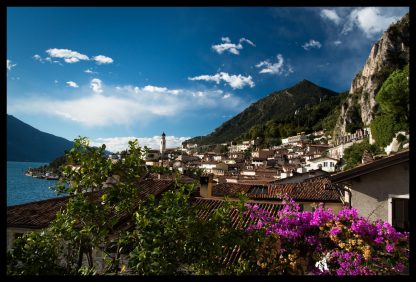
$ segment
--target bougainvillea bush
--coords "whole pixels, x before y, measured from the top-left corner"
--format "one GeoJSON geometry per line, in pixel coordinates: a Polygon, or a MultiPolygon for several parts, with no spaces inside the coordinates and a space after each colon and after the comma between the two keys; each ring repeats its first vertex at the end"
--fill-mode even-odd
{"type": "Polygon", "coordinates": [[[381,275],[402,274],[408,266],[409,256],[409,233],[396,231],[388,222],[379,221],[371,222],[364,218],[359,216],[356,209],[345,207],[335,215],[331,209],[327,209],[321,204],[312,211],[301,211],[301,207],[286,195],[282,201],[283,207],[275,218],[266,211],[261,209],[255,204],[245,204],[246,211],[255,222],[246,229],[249,234],[261,232],[270,239],[264,241],[262,246],[258,248],[255,257],[256,262],[260,269],[264,269],[270,274],[334,275],[381,275]]]}

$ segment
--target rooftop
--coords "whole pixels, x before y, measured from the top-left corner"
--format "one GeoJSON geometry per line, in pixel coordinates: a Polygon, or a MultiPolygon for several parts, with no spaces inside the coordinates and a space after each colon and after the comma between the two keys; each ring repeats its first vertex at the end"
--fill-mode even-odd
{"type": "MultiPolygon", "coordinates": [[[[7,227],[18,227],[39,229],[47,227],[52,220],[55,219],[56,213],[65,208],[66,204],[71,196],[64,197],[56,198],[46,200],[11,206],[7,207],[7,227]]],[[[146,178],[137,186],[140,196],[144,198],[151,194],[157,196],[159,195],[169,188],[173,186],[175,180],[169,179],[162,179],[146,178]]],[[[99,201],[101,196],[104,191],[93,192],[93,201],[99,201]]]]}
{"type": "Polygon", "coordinates": [[[339,182],[349,180],[357,177],[363,175],[382,169],[401,163],[409,161],[409,150],[405,150],[407,151],[402,151],[392,155],[379,159],[375,160],[371,162],[359,165],[351,169],[338,173],[331,175],[330,178],[332,182],[339,182]]]}
{"type": "Polygon", "coordinates": [[[249,193],[253,187],[262,186],[258,184],[224,183],[219,184],[213,187],[213,196],[223,196],[227,195],[231,196],[235,196],[239,193],[245,193],[250,199],[261,199],[276,200],[280,199],[281,194],[287,194],[296,201],[318,201],[337,202],[341,202],[339,193],[337,191],[325,189],[325,186],[331,182],[328,177],[314,177],[316,178],[307,179],[299,183],[273,183],[263,184],[268,188],[266,193],[255,193],[249,193]]]}

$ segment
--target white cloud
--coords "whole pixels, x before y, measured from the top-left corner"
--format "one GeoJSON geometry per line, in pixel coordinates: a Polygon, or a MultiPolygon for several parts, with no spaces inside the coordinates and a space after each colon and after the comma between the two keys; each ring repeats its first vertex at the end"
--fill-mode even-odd
{"type": "Polygon", "coordinates": [[[245,86],[248,85],[252,88],[255,86],[254,81],[253,83],[252,78],[250,75],[246,77],[247,76],[237,75],[229,75],[228,73],[222,72],[221,73],[221,79],[228,83],[233,89],[241,89],[245,86]]]}
{"type": "MultiPolygon", "coordinates": [[[[170,89],[166,87],[158,87],[168,89],[163,92],[149,92],[150,87],[142,87],[131,85],[105,85],[105,91],[95,93],[88,88],[92,85],[79,85],[79,96],[66,96],[64,100],[60,99],[53,93],[49,93],[48,98],[43,95],[29,95],[24,99],[8,99],[8,113],[15,114],[21,113],[52,116],[71,121],[87,127],[130,126],[134,124],[146,124],[164,117],[170,120],[178,120],[199,117],[214,110],[220,113],[237,113],[248,106],[248,102],[236,95],[230,95],[227,99],[227,103],[223,102],[224,91],[216,89],[170,89]],[[172,94],[175,90],[179,92],[178,96],[172,94]]],[[[99,84],[103,85],[103,82],[95,81],[97,89],[100,89],[99,84]]]]}
{"type": "Polygon", "coordinates": [[[226,99],[227,99],[231,97],[231,95],[232,94],[228,93],[226,94],[221,98],[226,99]]]}
{"type": "Polygon", "coordinates": [[[394,15],[390,14],[388,8],[384,9],[376,7],[366,7],[364,8],[357,8],[351,11],[349,15],[348,19],[343,28],[342,34],[346,34],[352,30],[354,26],[358,27],[362,31],[363,31],[368,38],[372,38],[377,34],[386,30],[390,24],[400,19],[401,15],[394,15]]]}
{"type": "MultiPolygon", "coordinates": [[[[32,58],[43,63],[46,61],[50,63],[56,63],[61,64],[60,61],[53,60],[52,58],[58,58],[62,59],[67,63],[76,63],[82,60],[89,61],[90,59],[87,55],[79,53],[79,52],[67,49],[52,48],[45,51],[50,56],[43,59],[40,55],[36,54],[32,58]]],[[[91,59],[99,65],[104,64],[109,64],[115,62],[112,58],[102,55],[98,55],[91,58],[91,59]]],[[[88,68],[85,72],[88,73],[97,73],[88,68]]]]}
{"type": "Polygon", "coordinates": [[[79,87],[77,83],[72,81],[69,81],[65,83],[70,87],[77,88],[79,87]]]}
{"type": "MultiPolygon", "coordinates": [[[[101,138],[97,138],[91,141],[91,146],[100,146],[105,143],[106,149],[114,153],[122,151],[128,148],[128,142],[131,140],[137,139],[139,143],[139,146],[143,148],[145,146],[151,149],[159,149],[161,136],[155,136],[151,137],[121,137],[101,138]]],[[[166,136],[166,148],[174,148],[181,147],[182,143],[191,137],[186,137],[166,136]]]]}
{"type": "Polygon", "coordinates": [[[43,60],[41,56],[37,54],[35,54],[32,58],[38,61],[43,62],[43,60]]]}
{"type": "Polygon", "coordinates": [[[143,88],[144,91],[153,92],[166,92],[167,90],[167,88],[165,87],[160,87],[148,85],[143,88]]]}
{"type": "Polygon", "coordinates": [[[320,42],[313,39],[311,39],[311,41],[310,39],[308,43],[307,41],[304,45],[301,46],[306,50],[308,50],[312,48],[318,48],[318,49],[322,47],[321,43],[320,42]]]}
{"type": "Polygon", "coordinates": [[[335,10],[323,9],[320,14],[322,18],[328,19],[337,24],[337,25],[341,23],[341,19],[340,17],[335,10]]]}
{"type": "Polygon", "coordinates": [[[101,93],[103,92],[102,85],[102,81],[100,79],[96,78],[95,78],[93,79],[92,79],[90,83],[90,87],[93,91],[93,92],[97,93],[101,93]]]}
{"type": "Polygon", "coordinates": [[[202,75],[194,77],[188,77],[188,80],[196,81],[197,80],[209,81],[213,81],[217,83],[218,85],[221,80],[221,75],[218,73],[214,75],[202,75]]]}
{"type": "Polygon", "coordinates": [[[99,55],[94,57],[93,56],[93,61],[94,59],[97,63],[98,64],[108,64],[113,63],[113,59],[109,57],[103,55],[99,55]]]}
{"type": "Polygon", "coordinates": [[[287,72],[286,70],[285,76],[288,76],[289,74],[294,72],[293,67],[290,65],[288,65],[287,72]]]}
{"type": "Polygon", "coordinates": [[[52,48],[47,50],[46,51],[50,57],[55,58],[62,58],[67,63],[75,63],[80,61],[81,60],[89,60],[89,56],[82,54],[78,52],[67,49],[62,49],[52,48]]]}
{"type": "Polygon", "coordinates": [[[54,83],[57,84],[60,82],[58,80],[54,80],[54,83]]]}
{"type": "Polygon", "coordinates": [[[230,74],[223,72],[221,72],[214,75],[204,75],[193,77],[188,77],[188,79],[193,81],[197,80],[208,81],[212,81],[216,83],[217,84],[219,84],[221,80],[226,82],[227,83],[234,89],[241,89],[245,86],[247,85],[251,87],[251,88],[255,86],[255,84],[252,80],[252,76],[242,76],[241,74],[235,75],[228,75],[230,74]]]}
{"type": "Polygon", "coordinates": [[[47,57],[43,58],[39,55],[37,54],[35,54],[32,58],[35,60],[40,62],[44,64],[45,62],[45,61],[49,63],[52,63],[62,65],[61,62],[60,62],[56,60],[52,60],[52,58],[51,57],[47,57]]]}
{"type": "Polygon", "coordinates": [[[221,39],[222,41],[227,43],[231,43],[231,41],[229,37],[222,37],[221,39]]]}
{"type": "Polygon", "coordinates": [[[272,63],[268,60],[262,61],[255,66],[262,69],[258,73],[265,74],[273,74],[284,75],[286,76],[293,72],[293,69],[291,65],[289,65],[285,66],[283,55],[279,54],[275,57],[277,58],[277,62],[276,63],[272,63]]]}
{"type": "Polygon", "coordinates": [[[156,92],[163,93],[169,93],[174,95],[178,95],[180,92],[181,91],[176,89],[172,90],[167,89],[169,88],[164,87],[160,87],[149,85],[148,85],[141,89],[144,91],[152,93],[156,92]]]}
{"type": "Polygon", "coordinates": [[[13,68],[17,66],[17,64],[13,64],[12,61],[7,59],[6,66],[7,70],[11,70],[13,68]]]}
{"type": "Polygon", "coordinates": [[[219,54],[221,54],[226,51],[236,55],[239,55],[239,50],[243,49],[243,45],[240,43],[245,42],[253,46],[256,46],[253,42],[248,39],[244,38],[240,38],[239,43],[237,44],[231,43],[231,40],[227,37],[223,37],[220,39],[224,42],[216,45],[212,45],[212,49],[218,53],[219,54]]]}
{"type": "Polygon", "coordinates": [[[254,47],[256,47],[256,45],[250,40],[245,38],[241,38],[239,41],[240,43],[245,42],[246,42],[254,47]]]}
{"type": "Polygon", "coordinates": [[[239,55],[239,49],[243,49],[243,46],[240,44],[237,45],[232,43],[222,43],[224,44],[213,45],[212,47],[218,54],[222,54],[224,51],[228,51],[233,54],[238,55],[239,55]]]}
{"type": "Polygon", "coordinates": [[[91,69],[87,69],[83,71],[86,73],[91,74],[98,74],[98,73],[91,70],[91,69]]]}

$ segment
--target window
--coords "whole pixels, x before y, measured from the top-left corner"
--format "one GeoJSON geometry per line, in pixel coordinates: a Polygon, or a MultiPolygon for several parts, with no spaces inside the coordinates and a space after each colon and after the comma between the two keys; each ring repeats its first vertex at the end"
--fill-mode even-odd
{"type": "Polygon", "coordinates": [[[401,231],[406,230],[408,232],[409,228],[408,205],[409,199],[403,198],[393,198],[392,201],[392,224],[397,230],[401,231]]]}
{"type": "Polygon", "coordinates": [[[328,162],[324,162],[323,165],[324,167],[328,167],[328,162]]]}
{"type": "Polygon", "coordinates": [[[334,163],[332,162],[330,162],[330,167],[334,167],[334,163]]]}

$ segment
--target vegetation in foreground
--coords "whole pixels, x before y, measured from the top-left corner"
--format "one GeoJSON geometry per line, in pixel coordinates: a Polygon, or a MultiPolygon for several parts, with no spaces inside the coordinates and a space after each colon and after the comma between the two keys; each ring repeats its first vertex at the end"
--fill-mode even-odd
{"type": "Polygon", "coordinates": [[[134,140],[129,143],[130,148],[123,161],[113,164],[103,154],[106,147],[90,148],[86,138],[75,139],[75,146],[67,155],[67,164],[62,167],[64,177],[56,187],[57,191],[74,193],[64,210],[60,211],[50,226],[40,233],[31,232],[16,240],[13,250],[7,254],[7,275],[90,275],[94,274],[113,275],[129,274],[142,275],[183,274],[199,275],[210,274],[265,274],[278,274],[361,275],[400,274],[408,267],[409,249],[409,234],[397,232],[390,224],[381,221],[371,222],[358,216],[356,210],[345,208],[336,215],[330,210],[320,206],[312,212],[300,211],[299,205],[283,196],[283,208],[275,218],[255,205],[246,204],[246,200],[242,195],[239,202],[227,201],[206,220],[198,216],[198,207],[189,204],[194,185],[177,183],[174,189],[164,193],[159,200],[151,196],[147,199],[139,197],[137,184],[146,172],[141,156],[143,151],[134,140]],[[114,175],[120,175],[120,181],[107,189],[102,191],[99,201],[94,201],[93,194],[83,192],[101,190],[101,184],[114,175]],[[106,269],[99,272],[94,267],[93,250],[103,249],[106,257],[106,269]],[[237,212],[237,216],[241,218],[248,215],[252,222],[245,228],[234,228],[230,216],[231,211],[237,212]],[[244,251],[234,264],[225,265],[222,260],[237,245],[244,251]],[[117,228],[120,223],[120,215],[126,213],[133,216],[132,228],[125,230],[117,228]],[[87,265],[82,265],[83,257],[87,257],[87,265]],[[69,165],[78,165],[77,170],[69,165]]]}

